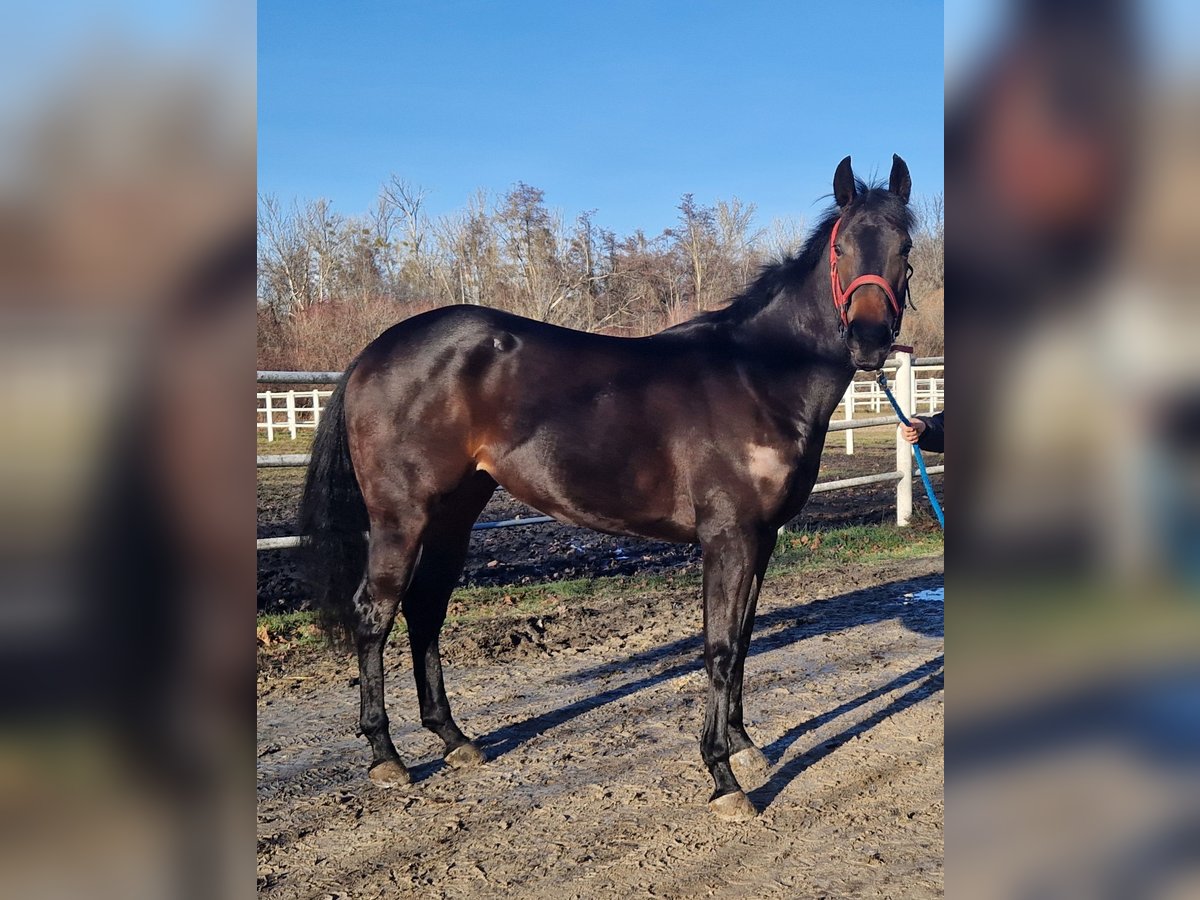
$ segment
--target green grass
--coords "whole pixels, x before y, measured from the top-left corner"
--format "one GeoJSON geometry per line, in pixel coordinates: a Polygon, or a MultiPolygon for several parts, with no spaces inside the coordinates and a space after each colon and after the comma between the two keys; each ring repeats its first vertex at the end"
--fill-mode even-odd
{"type": "MultiPolygon", "coordinates": [[[[532,615],[545,613],[565,604],[605,601],[632,592],[647,594],[670,589],[699,590],[699,574],[663,574],[639,576],[612,576],[558,581],[538,584],[459,588],[450,600],[448,621],[468,622],[514,614],[532,615]]],[[[944,543],[942,531],[926,528],[901,529],[890,525],[865,525],[822,531],[787,532],[781,535],[767,575],[818,571],[850,563],[871,563],[914,558],[943,552],[944,543]]],[[[305,645],[323,640],[315,629],[315,614],[308,612],[259,615],[258,626],[266,626],[272,642],[294,640],[305,645]]],[[[399,619],[392,638],[404,633],[403,619],[399,619]]]]}
{"type": "Polygon", "coordinates": [[[297,612],[268,614],[259,614],[256,623],[260,633],[264,627],[271,643],[284,642],[292,644],[322,644],[324,639],[316,624],[316,614],[308,611],[297,612]]]}
{"type": "Polygon", "coordinates": [[[284,432],[277,431],[275,440],[271,441],[266,439],[265,431],[259,429],[257,441],[257,454],[285,454],[310,453],[315,433],[311,430],[302,430],[297,432],[297,438],[293,440],[284,432]]]}

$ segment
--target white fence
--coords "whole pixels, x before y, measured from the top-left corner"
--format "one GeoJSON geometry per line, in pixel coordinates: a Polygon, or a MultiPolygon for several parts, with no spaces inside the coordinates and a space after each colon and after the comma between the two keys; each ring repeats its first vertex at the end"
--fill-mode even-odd
{"type": "MultiPolygon", "coordinates": [[[[945,375],[930,375],[922,377],[921,372],[943,371],[944,366],[913,365],[914,379],[913,383],[915,408],[913,413],[933,413],[944,404],[945,388],[945,375]]],[[[845,395],[845,402],[853,401],[855,410],[863,409],[876,413],[890,411],[890,406],[876,380],[873,376],[870,380],[856,380],[851,383],[845,395]]],[[[888,371],[895,372],[894,365],[888,371]]]]}
{"type": "MultiPolygon", "coordinates": [[[[909,414],[932,414],[945,404],[944,357],[930,357],[915,359],[910,367],[912,374],[912,402],[904,407],[909,414]],[[922,372],[942,374],[930,374],[923,378],[918,375],[922,372]]],[[[852,421],[857,410],[889,414],[893,411],[876,379],[873,375],[868,381],[857,377],[849,386],[842,402],[843,421],[852,421]]],[[[845,432],[845,455],[854,455],[854,431],[848,428],[845,432]]],[[[898,363],[884,367],[891,378],[898,370],[898,363]]]]}
{"type": "Polygon", "coordinates": [[[265,430],[267,441],[274,441],[277,433],[282,432],[292,439],[296,439],[299,430],[315,430],[319,424],[321,414],[324,408],[323,402],[332,394],[331,390],[314,389],[305,391],[266,391],[257,393],[257,429],[265,430]]]}
{"type": "MultiPolygon", "coordinates": [[[[279,392],[260,392],[258,397],[266,403],[259,406],[261,420],[257,427],[267,430],[269,441],[275,431],[287,431],[293,438],[299,429],[315,428],[321,414],[320,401],[332,391],[306,390],[279,392]],[[281,408],[288,417],[283,423],[273,421],[272,414],[281,408]],[[282,401],[282,407],[274,405],[277,399],[282,401]]],[[[811,492],[819,493],[888,482],[896,482],[897,525],[910,524],[913,505],[913,458],[910,445],[901,438],[897,430],[895,441],[895,470],[817,483],[811,492]]],[[[873,385],[885,405],[876,408],[887,414],[856,419],[853,412],[862,402],[871,403],[873,394],[862,387],[868,382],[855,381],[848,390],[844,402],[845,418],[832,420],[828,431],[846,431],[848,453],[853,453],[852,433],[855,429],[898,424],[878,385],[873,385]]],[[[916,370],[940,370],[945,367],[942,357],[913,359],[909,353],[899,353],[884,369],[893,374],[892,383],[893,392],[902,409],[915,412],[914,399],[918,396],[916,370]]],[[[331,384],[340,380],[341,372],[258,372],[258,383],[331,384]]],[[[276,454],[257,456],[257,467],[296,467],[308,465],[309,457],[305,454],[276,454]]],[[[475,530],[538,524],[555,521],[549,516],[532,516],[510,520],[476,523],[475,530]]],[[[944,400],[944,379],[929,377],[922,398],[930,411],[944,400]]],[[[257,539],[258,551],[299,547],[300,538],[296,536],[257,539]]],[[[927,467],[930,474],[944,473],[944,465],[927,467]]]]}

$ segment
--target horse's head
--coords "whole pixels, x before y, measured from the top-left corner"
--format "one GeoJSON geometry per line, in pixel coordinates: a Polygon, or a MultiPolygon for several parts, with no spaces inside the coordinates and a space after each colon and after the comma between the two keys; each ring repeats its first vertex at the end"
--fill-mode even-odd
{"type": "Polygon", "coordinates": [[[908,289],[911,216],[907,206],[911,188],[911,179],[906,163],[895,154],[887,189],[866,187],[854,177],[849,156],[841,161],[834,175],[834,196],[841,213],[831,233],[829,256],[833,298],[839,314],[843,337],[854,365],[862,369],[877,369],[882,366],[900,329],[908,289]]]}

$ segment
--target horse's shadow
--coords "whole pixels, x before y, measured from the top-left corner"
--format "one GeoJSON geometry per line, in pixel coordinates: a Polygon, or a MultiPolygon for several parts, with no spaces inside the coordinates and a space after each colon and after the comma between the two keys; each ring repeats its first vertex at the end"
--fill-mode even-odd
{"type": "Polygon", "coordinates": [[[767,783],[749,794],[753,802],[761,809],[769,805],[797,776],[854,737],[867,731],[890,717],[911,707],[942,689],[944,685],[944,656],[938,656],[882,685],[794,727],[770,744],[761,749],[774,766],[783,757],[790,746],[802,736],[815,730],[833,719],[915,681],[921,681],[919,685],[896,698],[890,703],[864,719],[850,724],[838,734],[810,750],[795,757],[773,773],[767,783]]]}
{"type": "MultiPolygon", "coordinates": [[[[835,631],[897,618],[913,631],[932,636],[943,635],[942,605],[916,601],[903,604],[903,594],[940,584],[941,575],[894,582],[766,612],[759,616],[748,654],[752,656],[835,631]]],[[[674,678],[702,669],[702,639],[698,636],[677,640],[615,661],[572,673],[568,679],[575,683],[607,675],[617,675],[632,668],[653,667],[653,671],[600,692],[490,732],[476,740],[490,760],[502,756],[551,729],[588,712],[674,678]]],[[[939,656],[848,702],[800,724],[763,749],[772,765],[778,762],[797,739],[844,714],[922,678],[921,684],[814,749],[796,757],[774,773],[768,783],[751,794],[760,807],[769,804],[797,775],[851,738],[941,689],[943,657],[939,656]]],[[[412,768],[412,775],[419,780],[443,768],[438,759],[412,768]]]]}

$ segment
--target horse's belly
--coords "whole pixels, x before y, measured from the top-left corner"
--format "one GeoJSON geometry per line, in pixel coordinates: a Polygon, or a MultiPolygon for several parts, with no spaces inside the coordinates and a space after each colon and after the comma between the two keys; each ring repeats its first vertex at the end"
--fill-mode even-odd
{"type": "Polygon", "coordinates": [[[532,465],[510,458],[491,460],[484,454],[477,466],[487,472],[516,499],[562,522],[614,534],[630,535],[675,542],[692,542],[696,541],[694,512],[690,504],[680,502],[670,481],[664,481],[648,469],[636,477],[608,478],[592,469],[562,465],[532,465]]]}

